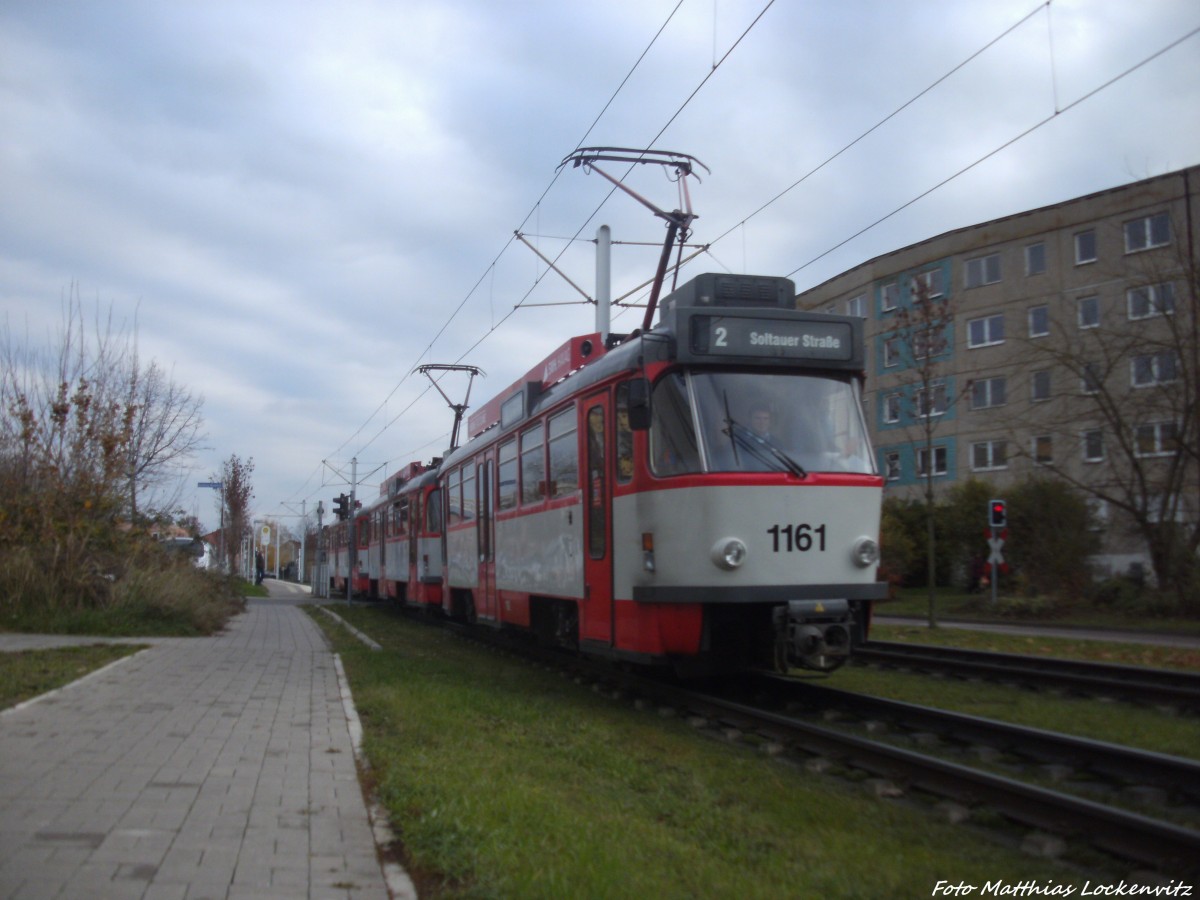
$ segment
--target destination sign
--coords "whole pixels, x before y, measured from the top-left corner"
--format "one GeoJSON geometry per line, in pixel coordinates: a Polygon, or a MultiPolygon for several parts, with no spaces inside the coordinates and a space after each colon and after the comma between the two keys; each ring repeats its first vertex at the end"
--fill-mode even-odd
{"type": "Polygon", "coordinates": [[[848,362],[854,358],[853,328],[845,320],[819,321],[812,318],[796,318],[724,315],[696,315],[691,317],[690,350],[697,355],[745,357],[761,357],[848,362]]]}

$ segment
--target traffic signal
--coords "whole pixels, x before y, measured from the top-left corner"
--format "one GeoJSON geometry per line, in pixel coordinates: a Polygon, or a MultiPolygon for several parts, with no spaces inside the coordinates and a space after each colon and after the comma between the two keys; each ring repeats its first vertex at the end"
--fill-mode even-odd
{"type": "Polygon", "coordinates": [[[992,499],[989,504],[989,524],[992,529],[1001,529],[1007,527],[1007,520],[1006,501],[999,499],[992,499]]]}
{"type": "Polygon", "coordinates": [[[333,510],[334,515],[338,521],[343,521],[347,519],[349,514],[348,504],[349,498],[345,493],[333,498],[334,505],[333,510]]]}

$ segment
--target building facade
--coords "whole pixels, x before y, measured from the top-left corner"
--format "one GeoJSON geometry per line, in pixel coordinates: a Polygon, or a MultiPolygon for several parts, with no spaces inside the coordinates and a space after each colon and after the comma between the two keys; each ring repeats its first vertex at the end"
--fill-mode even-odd
{"type": "Polygon", "coordinates": [[[870,260],[798,296],[800,308],[863,316],[870,349],[864,404],[879,464],[892,496],[919,496],[929,471],[939,489],[975,476],[1002,487],[1034,474],[1062,478],[1076,486],[1090,501],[1104,552],[1094,560],[1099,574],[1155,570],[1148,526],[1167,521],[1180,525],[1179,534],[1193,534],[1200,509],[1198,458],[1197,274],[1200,167],[1191,168],[951,232],[870,260]]]}

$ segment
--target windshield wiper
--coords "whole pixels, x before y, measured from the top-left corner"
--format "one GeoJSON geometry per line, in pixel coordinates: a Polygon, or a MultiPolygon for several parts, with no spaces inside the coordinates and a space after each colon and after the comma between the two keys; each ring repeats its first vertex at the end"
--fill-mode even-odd
{"type": "Polygon", "coordinates": [[[729,417],[727,412],[725,433],[729,434],[734,444],[740,443],[761,461],[772,459],[783,466],[788,472],[801,479],[806,479],[808,474],[801,464],[768,438],[757,434],[729,417]]]}

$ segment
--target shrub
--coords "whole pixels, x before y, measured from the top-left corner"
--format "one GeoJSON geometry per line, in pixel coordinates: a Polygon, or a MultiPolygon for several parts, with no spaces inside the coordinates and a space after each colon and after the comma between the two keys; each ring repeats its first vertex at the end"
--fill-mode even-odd
{"type": "Polygon", "coordinates": [[[78,567],[53,566],[51,551],[24,546],[8,547],[0,552],[0,627],[37,631],[108,634],[112,633],[193,635],[214,633],[245,606],[231,579],[197,569],[187,559],[165,553],[152,540],[126,539],[126,554],[122,557],[100,554],[87,556],[78,567]]]}

